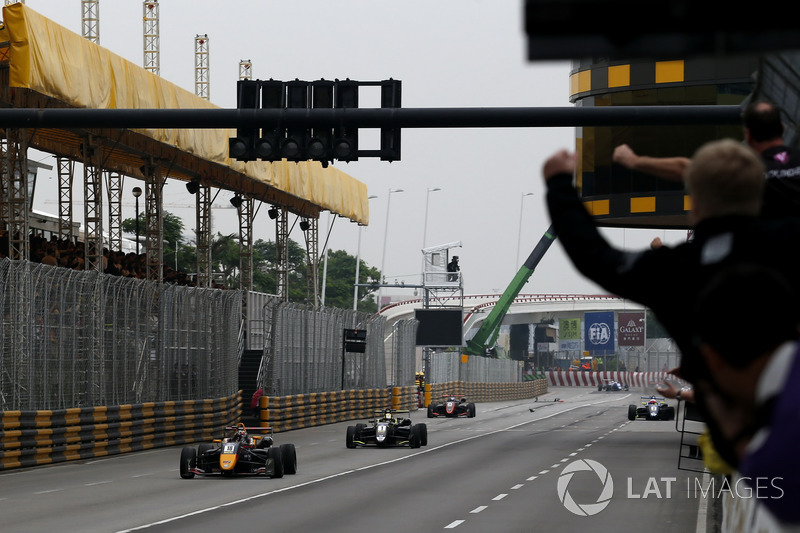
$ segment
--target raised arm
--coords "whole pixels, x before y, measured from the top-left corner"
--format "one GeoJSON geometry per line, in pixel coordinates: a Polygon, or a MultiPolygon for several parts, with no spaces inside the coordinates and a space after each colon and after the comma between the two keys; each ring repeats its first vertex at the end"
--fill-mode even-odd
{"type": "Polygon", "coordinates": [[[649,174],[665,179],[676,181],[683,181],[685,172],[691,159],[679,156],[671,157],[655,157],[640,155],[636,153],[626,143],[615,147],[612,158],[613,162],[624,166],[632,170],[649,174]]]}

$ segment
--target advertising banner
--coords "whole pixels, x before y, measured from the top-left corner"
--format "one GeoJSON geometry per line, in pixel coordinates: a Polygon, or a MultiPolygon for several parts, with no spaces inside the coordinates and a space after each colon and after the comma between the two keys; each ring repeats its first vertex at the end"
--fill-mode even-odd
{"type": "Polygon", "coordinates": [[[585,349],[593,356],[613,353],[615,349],[614,334],[615,330],[614,323],[614,311],[608,312],[588,312],[584,314],[584,327],[585,349]]]}
{"type": "Polygon", "coordinates": [[[573,319],[559,319],[559,351],[581,351],[581,319],[577,318],[573,319]]]}
{"type": "Polygon", "coordinates": [[[618,346],[629,346],[642,347],[645,343],[645,312],[620,312],[618,315],[618,346]]]}

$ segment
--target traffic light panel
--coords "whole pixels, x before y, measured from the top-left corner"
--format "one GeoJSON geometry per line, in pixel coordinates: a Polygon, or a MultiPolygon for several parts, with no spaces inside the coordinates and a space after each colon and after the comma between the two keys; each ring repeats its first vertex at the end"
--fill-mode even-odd
{"type": "MultiPolygon", "coordinates": [[[[243,161],[250,161],[258,158],[254,151],[258,136],[258,129],[254,128],[237,128],[237,137],[229,139],[229,157],[243,161]]],[[[258,109],[259,105],[259,82],[251,80],[239,80],[237,87],[237,109],[258,109]]]]}
{"type": "MultiPolygon", "coordinates": [[[[296,162],[306,160],[306,144],[310,134],[310,129],[299,127],[293,127],[286,128],[286,135],[281,144],[281,156],[287,160],[296,162]]],[[[303,81],[295,80],[286,84],[286,109],[307,109],[309,106],[309,83],[303,81]]]]}
{"type": "MultiPolygon", "coordinates": [[[[328,162],[334,160],[333,147],[333,128],[324,126],[312,127],[311,136],[306,145],[307,158],[322,162],[323,167],[327,166],[328,162]]],[[[332,109],[334,105],[334,81],[320,80],[311,83],[311,105],[312,109],[332,109]]]]}
{"type": "MultiPolygon", "coordinates": [[[[261,137],[256,141],[255,150],[256,156],[260,159],[268,161],[276,161],[281,159],[280,150],[284,136],[281,128],[276,126],[269,128],[262,128],[261,133],[261,137]]],[[[284,82],[270,79],[265,81],[260,81],[260,87],[261,109],[282,109],[285,105],[285,91],[284,82]]]]}
{"type": "MultiPolygon", "coordinates": [[[[381,128],[380,159],[384,161],[393,161],[400,160],[401,148],[401,128],[381,128]]],[[[381,81],[381,108],[401,108],[401,82],[398,80],[389,80],[381,81]]]]}
{"type": "MultiPolygon", "coordinates": [[[[333,153],[335,159],[348,162],[358,160],[358,129],[342,125],[334,128],[333,153]]],[[[351,80],[338,80],[335,86],[335,108],[339,109],[358,108],[359,102],[359,82],[351,80]]]]}
{"type": "MultiPolygon", "coordinates": [[[[333,113],[341,118],[340,123],[308,127],[276,123],[260,128],[238,128],[236,137],[229,139],[229,154],[232,159],[244,161],[260,160],[269,161],[279,161],[283,159],[294,161],[317,160],[325,166],[331,161],[356,161],[360,157],[379,157],[386,162],[400,160],[400,141],[401,127],[381,128],[380,149],[360,150],[358,126],[346,125],[347,113],[333,113]]],[[[345,111],[359,108],[359,89],[363,86],[379,86],[381,93],[381,108],[401,108],[401,82],[397,80],[386,80],[378,82],[362,82],[348,79],[331,81],[319,80],[311,82],[298,80],[285,82],[271,79],[267,80],[239,80],[237,88],[237,108],[242,109],[293,109],[316,110],[328,109],[345,111]]]]}

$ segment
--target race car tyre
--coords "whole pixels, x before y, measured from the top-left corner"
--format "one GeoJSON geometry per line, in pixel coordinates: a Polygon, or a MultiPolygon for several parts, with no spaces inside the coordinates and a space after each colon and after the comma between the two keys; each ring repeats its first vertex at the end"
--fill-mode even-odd
{"type": "Polygon", "coordinates": [[[358,423],[355,425],[356,433],[356,438],[358,438],[359,437],[361,432],[367,427],[366,424],[362,423],[358,423]]]}
{"type": "Polygon", "coordinates": [[[208,467],[207,462],[204,458],[207,453],[208,452],[217,448],[216,444],[208,443],[200,443],[198,446],[197,452],[196,467],[206,471],[212,469],[208,467]]]}
{"type": "Polygon", "coordinates": [[[427,416],[428,418],[432,418],[434,417],[433,410],[433,406],[432,404],[427,407],[427,416]]]}
{"type": "Polygon", "coordinates": [[[346,448],[356,448],[355,440],[356,426],[348,426],[346,433],[346,448]]]}
{"type": "Polygon", "coordinates": [[[297,467],[296,450],[294,444],[288,443],[280,446],[283,464],[284,474],[292,475],[297,473],[297,467]]]}
{"type": "Polygon", "coordinates": [[[427,444],[427,427],[425,423],[420,423],[416,425],[421,429],[419,429],[420,435],[420,442],[421,446],[426,446],[427,444]]]}
{"type": "Polygon", "coordinates": [[[282,478],[284,474],[284,465],[281,451],[280,447],[272,447],[268,449],[268,458],[272,459],[273,467],[273,471],[272,478],[282,478]]]}
{"type": "Polygon", "coordinates": [[[664,420],[674,420],[675,412],[674,406],[670,406],[663,409],[664,413],[664,420]]]}
{"type": "Polygon", "coordinates": [[[412,448],[419,448],[421,445],[421,438],[419,424],[411,427],[410,431],[409,446],[412,448]]]}
{"type": "Polygon", "coordinates": [[[603,390],[603,386],[604,385],[600,384],[598,386],[598,391],[602,391],[603,390]]]}
{"type": "Polygon", "coordinates": [[[195,477],[195,473],[190,470],[195,468],[196,462],[197,452],[194,447],[183,447],[181,454],[179,471],[180,473],[180,477],[184,479],[191,479],[195,477]]]}
{"type": "Polygon", "coordinates": [[[637,411],[637,406],[632,404],[628,406],[628,420],[632,421],[636,419],[637,411]]]}
{"type": "Polygon", "coordinates": [[[474,403],[469,403],[468,406],[468,417],[473,418],[471,417],[475,417],[476,413],[476,407],[474,403]]]}

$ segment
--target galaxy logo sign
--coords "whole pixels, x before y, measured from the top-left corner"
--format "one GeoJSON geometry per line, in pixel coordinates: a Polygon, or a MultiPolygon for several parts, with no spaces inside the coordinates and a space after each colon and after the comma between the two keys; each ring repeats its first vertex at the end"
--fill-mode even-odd
{"type": "Polygon", "coordinates": [[[640,347],[645,345],[645,316],[644,312],[620,312],[618,315],[618,346],[635,346],[640,347]]]}
{"type": "Polygon", "coordinates": [[[614,311],[609,312],[593,312],[584,314],[584,327],[585,351],[589,352],[591,355],[613,353],[615,349],[614,330],[614,311]]]}

